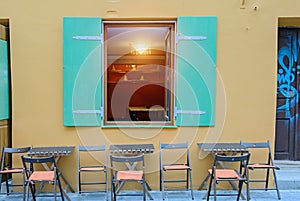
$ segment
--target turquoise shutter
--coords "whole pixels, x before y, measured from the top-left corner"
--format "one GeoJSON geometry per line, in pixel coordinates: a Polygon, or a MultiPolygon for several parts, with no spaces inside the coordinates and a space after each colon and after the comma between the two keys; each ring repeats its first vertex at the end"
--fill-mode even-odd
{"type": "Polygon", "coordinates": [[[101,105],[101,93],[102,85],[101,81],[102,77],[101,62],[102,50],[101,41],[101,37],[102,20],[99,18],[79,18],[65,17],[63,21],[63,83],[64,87],[63,91],[64,105],[64,126],[97,126],[101,125],[101,116],[102,112],[101,105]]]}
{"type": "Polygon", "coordinates": [[[198,17],[178,17],[177,28],[177,56],[176,79],[176,104],[175,108],[176,122],[177,126],[213,126],[215,121],[215,107],[216,85],[216,47],[217,25],[217,17],[198,17]]]}
{"type": "Polygon", "coordinates": [[[8,50],[7,41],[1,40],[0,41],[0,120],[2,120],[9,119],[10,115],[9,114],[9,79],[8,74],[9,76],[8,69],[8,50]]]}

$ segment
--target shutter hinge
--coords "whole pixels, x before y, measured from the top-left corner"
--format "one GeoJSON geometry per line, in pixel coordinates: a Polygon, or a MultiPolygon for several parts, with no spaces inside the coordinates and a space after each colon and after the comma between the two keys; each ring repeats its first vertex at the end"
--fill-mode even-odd
{"type": "Polygon", "coordinates": [[[176,118],[178,114],[186,114],[197,115],[201,115],[206,113],[205,111],[195,110],[178,110],[176,106],[175,108],[175,118],[176,118]]]}
{"type": "Polygon", "coordinates": [[[76,114],[102,114],[101,110],[73,110],[73,113],[76,114]]]}
{"type": "Polygon", "coordinates": [[[76,40],[91,40],[94,41],[92,40],[97,41],[101,41],[99,42],[103,43],[103,34],[99,35],[101,36],[73,36],[72,38],[76,40]]]}
{"type": "Polygon", "coordinates": [[[104,115],[104,110],[102,106],[101,106],[100,110],[73,110],[73,114],[100,114],[102,119],[103,119],[104,115]]]}
{"type": "Polygon", "coordinates": [[[208,38],[205,36],[188,36],[177,34],[176,37],[176,43],[180,42],[178,41],[181,40],[205,40],[208,38]]]}

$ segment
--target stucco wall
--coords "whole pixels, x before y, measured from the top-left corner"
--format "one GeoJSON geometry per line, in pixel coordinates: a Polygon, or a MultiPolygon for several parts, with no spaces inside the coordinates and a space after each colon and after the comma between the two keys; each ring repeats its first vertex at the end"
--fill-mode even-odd
{"type": "MultiPolygon", "coordinates": [[[[31,145],[35,146],[52,145],[65,145],[115,143],[154,143],[157,151],[159,142],[184,141],[188,140],[191,144],[194,185],[196,189],[204,177],[211,161],[209,157],[204,158],[199,156],[199,150],[196,143],[205,140],[239,142],[239,140],[270,140],[274,145],[275,123],[277,30],[278,17],[299,17],[300,0],[290,0],[286,1],[278,0],[267,1],[257,0],[246,0],[244,6],[241,5],[242,0],[221,1],[217,0],[204,0],[200,1],[184,0],[154,0],[150,1],[130,0],[109,1],[89,0],[40,1],[36,0],[19,1],[15,0],[0,0],[0,18],[9,19],[10,31],[10,42],[12,81],[12,142],[13,146],[31,145]],[[216,127],[189,127],[174,129],[105,129],[86,127],[77,128],[63,126],[62,65],[62,16],[94,16],[114,18],[172,18],[187,15],[213,15],[218,17],[217,52],[217,98],[216,127]]],[[[75,189],[76,187],[76,174],[77,156],[75,151],[70,157],[63,158],[60,164],[64,164],[62,170],[75,189]]],[[[158,152],[147,157],[148,181],[153,190],[158,188],[158,152]]]]}

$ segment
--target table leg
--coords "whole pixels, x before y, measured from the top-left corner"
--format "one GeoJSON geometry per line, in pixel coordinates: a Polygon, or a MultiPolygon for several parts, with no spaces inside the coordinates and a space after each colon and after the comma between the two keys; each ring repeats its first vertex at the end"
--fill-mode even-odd
{"type": "Polygon", "coordinates": [[[209,187],[207,183],[210,177],[210,174],[208,174],[200,185],[198,189],[199,190],[201,190],[204,186],[204,184],[207,190],[203,197],[202,198],[202,199],[206,199],[208,194],[208,189],[209,187]]]}

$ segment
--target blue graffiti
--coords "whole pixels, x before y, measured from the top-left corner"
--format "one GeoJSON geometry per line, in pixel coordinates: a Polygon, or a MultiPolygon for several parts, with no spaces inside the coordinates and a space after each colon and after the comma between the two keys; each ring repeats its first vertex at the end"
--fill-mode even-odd
{"type": "Polygon", "coordinates": [[[295,74],[300,74],[300,67],[299,65],[295,67],[294,65],[297,60],[298,54],[298,41],[294,40],[290,40],[291,42],[280,48],[278,52],[278,59],[279,67],[278,65],[277,84],[277,92],[281,95],[286,98],[285,103],[277,107],[277,111],[285,111],[289,114],[287,115],[290,116],[289,112],[290,108],[295,107],[299,100],[299,93],[297,89],[296,90],[295,78],[295,74]]]}

